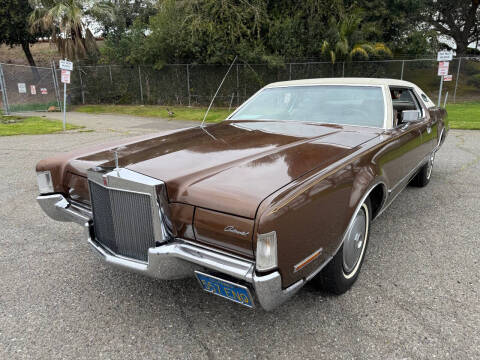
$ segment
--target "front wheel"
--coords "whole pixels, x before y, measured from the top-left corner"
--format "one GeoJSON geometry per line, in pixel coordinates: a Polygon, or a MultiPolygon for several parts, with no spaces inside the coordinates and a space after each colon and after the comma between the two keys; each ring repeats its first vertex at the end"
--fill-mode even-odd
{"type": "Polygon", "coordinates": [[[361,206],[345,236],[344,241],[337,253],[322,271],[319,275],[319,282],[323,288],[335,294],[341,294],[347,291],[353,284],[357,278],[363,263],[369,237],[370,224],[371,218],[371,205],[368,198],[361,206]]]}

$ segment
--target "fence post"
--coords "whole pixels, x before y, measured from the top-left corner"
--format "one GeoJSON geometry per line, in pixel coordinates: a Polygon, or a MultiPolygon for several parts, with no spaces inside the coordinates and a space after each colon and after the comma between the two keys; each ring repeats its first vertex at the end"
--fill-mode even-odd
{"type": "Polygon", "coordinates": [[[453,102],[456,103],[456,95],[458,83],[460,70],[461,63],[462,57],[460,57],[457,69],[457,74],[456,78],[454,91],[453,102]]]}
{"type": "Polygon", "coordinates": [[[109,65],[109,71],[110,81],[112,85],[113,83],[113,79],[111,69],[111,65],[109,65]]]}
{"type": "Polygon", "coordinates": [[[237,108],[239,105],[239,100],[240,102],[239,95],[239,66],[237,63],[236,68],[236,79],[237,95],[237,108]]]}
{"type": "Polygon", "coordinates": [[[8,99],[4,77],[3,68],[1,63],[0,66],[0,89],[2,92],[2,100],[5,114],[8,115],[9,115],[10,111],[9,110],[8,99]]]}
{"type": "Polygon", "coordinates": [[[84,106],[85,102],[85,96],[83,83],[81,71],[81,67],[80,66],[78,67],[79,75],[81,90],[82,103],[84,106]]]}
{"type": "Polygon", "coordinates": [[[291,76],[292,74],[292,65],[290,62],[289,67],[289,80],[293,79],[292,78],[291,76]]]}
{"type": "Polygon", "coordinates": [[[140,93],[140,97],[142,105],[144,103],[143,94],[143,90],[141,76],[141,69],[139,64],[138,67],[139,79],[140,93]]]}
{"type": "Polygon", "coordinates": [[[187,83],[188,99],[188,106],[191,107],[191,98],[190,87],[189,70],[189,64],[186,64],[187,79],[187,83]]]}
{"type": "Polygon", "coordinates": [[[345,77],[345,61],[343,61],[342,64],[342,77],[345,77]]]}
{"type": "Polygon", "coordinates": [[[55,96],[56,94],[57,104],[58,108],[61,108],[60,99],[60,95],[58,85],[58,80],[56,74],[56,69],[55,62],[56,61],[52,60],[52,74],[54,86],[55,96]]]}
{"type": "Polygon", "coordinates": [[[400,79],[403,80],[404,68],[405,60],[402,60],[401,74],[400,79]]]}

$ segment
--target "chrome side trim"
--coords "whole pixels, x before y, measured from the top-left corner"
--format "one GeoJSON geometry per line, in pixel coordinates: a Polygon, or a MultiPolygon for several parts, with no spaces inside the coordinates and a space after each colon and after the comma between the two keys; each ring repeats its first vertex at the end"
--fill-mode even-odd
{"type": "Polygon", "coordinates": [[[74,222],[78,224],[82,225],[87,222],[92,218],[92,213],[88,210],[79,206],[72,205],[67,201],[63,195],[59,194],[55,194],[51,195],[41,195],[37,197],[37,201],[42,209],[48,216],[54,220],[66,222],[74,222]]]}
{"type": "Polygon", "coordinates": [[[445,131],[445,127],[444,127],[441,132],[439,137],[438,138],[437,144],[434,150],[434,152],[438,151],[442,144],[442,138],[445,131]]]}

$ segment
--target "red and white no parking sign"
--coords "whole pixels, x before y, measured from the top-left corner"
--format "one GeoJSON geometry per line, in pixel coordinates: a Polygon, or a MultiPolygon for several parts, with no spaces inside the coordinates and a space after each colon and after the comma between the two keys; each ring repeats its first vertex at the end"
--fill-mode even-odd
{"type": "Polygon", "coordinates": [[[72,73],[68,70],[61,70],[61,82],[66,84],[70,84],[70,75],[72,73]]]}

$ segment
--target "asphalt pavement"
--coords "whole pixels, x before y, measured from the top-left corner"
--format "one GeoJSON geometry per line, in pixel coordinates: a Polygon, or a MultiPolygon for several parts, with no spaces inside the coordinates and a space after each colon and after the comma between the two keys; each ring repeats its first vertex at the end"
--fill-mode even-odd
{"type": "MultiPolygon", "coordinates": [[[[293,298],[275,311],[251,310],[203,292],[196,280],[158,281],[105,266],[89,247],[79,225],[52,221],[42,212],[35,200],[37,193],[34,165],[39,159],[67,150],[161,128],[154,120],[130,119],[120,131],[111,131],[116,124],[107,122],[93,132],[73,132],[52,135],[0,137],[0,333],[0,359],[151,359],[303,359],[479,359],[480,352],[480,131],[451,131],[442,149],[438,152],[430,184],[424,189],[408,187],[374,223],[364,265],[358,280],[352,289],[342,296],[331,296],[308,284],[293,298]]],[[[170,121],[169,127],[189,126],[189,123],[170,121]]]]}

